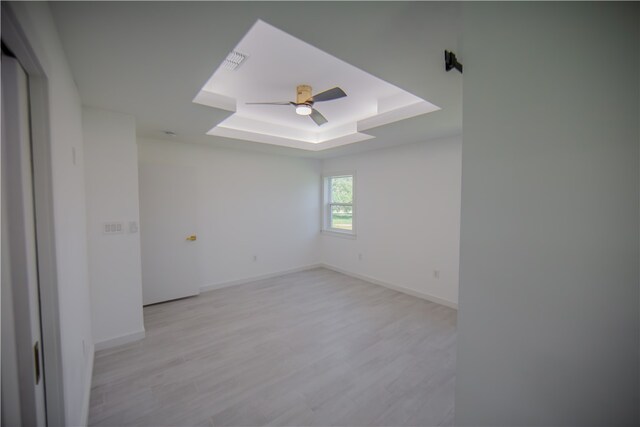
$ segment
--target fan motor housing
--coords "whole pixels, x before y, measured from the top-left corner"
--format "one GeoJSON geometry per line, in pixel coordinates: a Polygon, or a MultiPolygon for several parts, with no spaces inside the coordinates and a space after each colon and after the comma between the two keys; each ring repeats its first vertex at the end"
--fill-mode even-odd
{"type": "Polygon", "coordinates": [[[297,90],[296,103],[299,104],[306,104],[304,103],[310,104],[309,100],[312,96],[312,90],[311,86],[307,85],[299,85],[297,86],[297,90]]]}

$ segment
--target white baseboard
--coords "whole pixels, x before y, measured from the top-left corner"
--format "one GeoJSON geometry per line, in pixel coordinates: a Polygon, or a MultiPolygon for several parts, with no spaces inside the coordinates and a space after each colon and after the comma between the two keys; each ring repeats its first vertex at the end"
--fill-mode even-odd
{"type": "Polygon", "coordinates": [[[101,341],[95,343],[95,351],[98,351],[126,344],[140,340],[145,337],[145,330],[139,331],[127,334],[101,341]]]}
{"type": "Polygon", "coordinates": [[[391,284],[371,277],[351,272],[328,264],[319,263],[286,270],[224,282],[200,287],[200,291],[204,292],[252,282],[260,280],[272,278],[288,274],[309,270],[316,268],[325,268],[331,270],[362,280],[400,292],[446,306],[457,310],[458,304],[454,302],[447,300],[428,294],[400,286],[391,284]]]}
{"type": "Polygon", "coordinates": [[[225,282],[218,283],[210,285],[201,286],[199,291],[204,292],[224,288],[236,285],[248,283],[252,282],[276,277],[292,273],[300,272],[322,267],[322,264],[313,264],[309,265],[295,268],[271,273],[239,279],[225,282]]]}
{"type": "Polygon", "coordinates": [[[321,267],[341,273],[349,276],[375,284],[381,286],[400,292],[423,299],[442,305],[458,310],[458,304],[454,302],[447,300],[428,294],[404,287],[392,284],[367,276],[352,272],[327,264],[320,264],[321,267]]]}
{"type": "Polygon", "coordinates": [[[90,402],[90,398],[92,383],[92,376],[93,372],[95,349],[95,347],[92,343],[89,348],[89,355],[88,368],[85,374],[84,390],[82,406],[81,418],[82,422],[82,426],[87,426],[88,422],[90,402]]]}

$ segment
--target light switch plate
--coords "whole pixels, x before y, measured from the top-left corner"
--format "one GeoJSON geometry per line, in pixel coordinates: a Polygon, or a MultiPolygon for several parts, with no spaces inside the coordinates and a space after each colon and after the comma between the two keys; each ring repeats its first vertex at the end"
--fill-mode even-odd
{"type": "Polygon", "coordinates": [[[115,221],[117,222],[107,222],[103,224],[103,234],[107,234],[111,235],[116,234],[123,234],[125,231],[124,223],[120,221],[115,221]]]}

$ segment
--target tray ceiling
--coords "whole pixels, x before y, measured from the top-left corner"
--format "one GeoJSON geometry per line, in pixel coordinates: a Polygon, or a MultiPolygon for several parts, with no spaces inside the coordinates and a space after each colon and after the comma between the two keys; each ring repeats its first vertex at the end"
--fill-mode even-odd
{"type": "Polygon", "coordinates": [[[270,25],[259,19],[218,67],[196,96],[193,102],[234,112],[230,116],[209,130],[206,134],[317,151],[366,140],[373,137],[363,131],[411,117],[439,110],[435,105],[364,71],[270,25]],[[252,105],[248,102],[296,101],[296,85],[311,85],[314,94],[338,86],[347,93],[347,97],[325,102],[317,102],[314,106],[329,121],[319,127],[310,117],[296,114],[294,105],[252,105]]]}

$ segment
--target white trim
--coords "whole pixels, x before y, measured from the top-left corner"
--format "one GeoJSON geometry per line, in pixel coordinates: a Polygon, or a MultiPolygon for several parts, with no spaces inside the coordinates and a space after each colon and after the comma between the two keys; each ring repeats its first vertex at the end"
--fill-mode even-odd
{"type": "Polygon", "coordinates": [[[336,235],[342,237],[352,236],[355,239],[357,228],[357,218],[358,214],[357,201],[357,178],[356,170],[351,170],[347,171],[323,172],[322,176],[321,203],[321,231],[330,235],[336,235]],[[352,230],[347,230],[339,229],[330,227],[330,211],[331,199],[330,190],[327,183],[330,178],[341,177],[347,177],[352,176],[352,230]]]}
{"type": "Polygon", "coordinates": [[[126,334],[116,337],[100,341],[95,343],[95,351],[103,350],[141,340],[145,337],[145,330],[135,332],[126,334]]]}
{"type": "Polygon", "coordinates": [[[53,201],[50,114],[48,75],[45,71],[46,58],[37,53],[27,33],[28,25],[18,21],[14,9],[19,5],[2,2],[2,40],[13,53],[25,70],[29,78],[29,93],[30,99],[33,177],[33,185],[36,221],[36,234],[40,299],[42,347],[43,351],[47,421],[48,425],[67,425],[62,359],[61,334],[59,321],[58,280],[56,253],[55,228],[53,213],[53,201]]]}
{"type": "Polygon", "coordinates": [[[201,286],[199,291],[205,292],[228,287],[281,276],[288,274],[310,270],[318,268],[324,268],[377,285],[381,286],[435,303],[458,310],[458,304],[454,302],[425,293],[401,286],[395,285],[367,276],[352,272],[324,263],[319,263],[291,269],[240,279],[209,285],[201,286]]]}
{"type": "Polygon", "coordinates": [[[458,310],[458,304],[454,302],[447,300],[425,293],[401,286],[395,285],[367,276],[352,272],[327,264],[322,263],[321,267],[352,277],[400,292],[436,303],[445,306],[458,310]]]}
{"type": "Polygon", "coordinates": [[[356,234],[352,233],[353,232],[340,231],[336,231],[333,229],[324,229],[320,232],[324,235],[354,240],[357,238],[356,234]]]}
{"type": "Polygon", "coordinates": [[[82,426],[88,426],[88,422],[90,402],[90,397],[93,371],[95,351],[95,345],[91,344],[89,354],[89,359],[88,368],[85,374],[84,394],[83,399],[81,410],[82,410],[81,414],[82,426]]]}
{"type": "Polygon", "coordinates": [[[276,272],[229,281],[208,285],[201,286],[200,289],[201,292],[205,292],[228,287],[252,282],[260,280],[272,278],[292,273],[300,272],[322,267],[322,264],[313,264],[309,265],[295,268],[276,272]]]}

